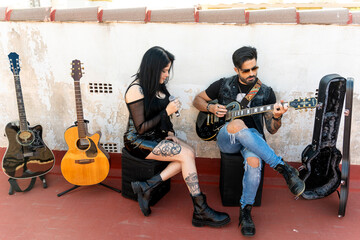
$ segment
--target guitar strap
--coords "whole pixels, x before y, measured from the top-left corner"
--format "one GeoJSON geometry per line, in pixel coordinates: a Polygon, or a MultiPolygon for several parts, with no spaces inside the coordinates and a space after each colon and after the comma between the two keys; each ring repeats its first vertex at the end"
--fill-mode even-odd
{"type": "MultiPolygon", "coordinates": [[[[240,103],[241,109],[245,109],[249,103],[255,96],[258,92],[261,87],[262,83],[261,83],[260,79],[257,79],[257,81],[252,88],[242,100],[240,103]]],[[[239,87],[240,89],[240,86],[239,87]]]]}
{"type": "Polygon", "coordinates": [[[16,179],[13,178],[9,178],[8,180],[12,189],[16,192],[25,192],[30,191],[33,187],[35,183],[36,179],[36,177],[33,177],[30,182],[29,186],[24,190],[21,190],[21,189],[18,184],[16,180],[16,179]]]}

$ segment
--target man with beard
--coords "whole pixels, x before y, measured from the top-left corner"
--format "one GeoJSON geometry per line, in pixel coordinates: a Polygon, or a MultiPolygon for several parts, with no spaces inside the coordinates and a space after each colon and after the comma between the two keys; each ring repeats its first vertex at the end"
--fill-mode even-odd
{"type": "Polygon", "coordinates": [[[223,78],[211,84],[206,90],[199,93],[194,99],[193,104],[198,110],[205,112],[209,112],[220,118],[225,116],[228,110],[225,106],[236,100],[242,107],[257,107],[271,104],[275,104],[273,110],[232,120],[224,125],[219,131],[216,137],[217,144],[221,152],[232,154],[240,152],[244,159],[244,175],[242,183],[243,187],[243,191],[240,201],[240,209],[239,226],[241,226],[241,233],[245,236],[251,236],[255,234],[255,226],[251,217],[251,211],[261,178],[262,160],[283,175],[290,190],[294,195],[298,196],[302,194],[305,188],[305,184],[298,176],[298,171],[286,163],[280,156],[276,155],[273,149],[266,143],[263,129],[265,120],[266,129],[272,134],[276,133],[281,126],[281,119],[283,114],[287,111],[287,107],[280,103],[276,103],[276,98],[272,88],[262,83],[257,77],[258,66],[257,65],[257,52],[255,48],[246,46],[235,51],[232,56],[234,65],[234,69],[237,74],[231,77],[223,78]],[[212,102],[216,99],[217,103],[212,102]]]}

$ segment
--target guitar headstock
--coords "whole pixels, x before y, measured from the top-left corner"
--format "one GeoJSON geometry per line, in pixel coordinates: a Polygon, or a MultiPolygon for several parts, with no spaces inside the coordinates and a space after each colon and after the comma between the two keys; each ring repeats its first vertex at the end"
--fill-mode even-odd
{"type": "Polygon", "coordinates": [[[311,98],[307,98],[301,99],[303,98],[294,99],[294,100],[289,102],[289,106],[295,108],[297,110],[312,108],[316,108],[317,104],[317,99],[313,97],[311,98]]]}
{"type": "Polygon", "coordinates": [[[72,70],[71,75],[74,80],[75,81],[79,81],[82,76],[83,72],[82,73],[83,67],[80,65],[83,63],[79,62],[81,61],[76,59],[72,61],[72,70]]]}
{"type": "Polygon", "coordinates": [[[20,69],[19,59],[19,55],[17,53],[13,52],[11,52],[8,56],[10,63],[10,68],[14,75],[19,75],[20,69]]]}

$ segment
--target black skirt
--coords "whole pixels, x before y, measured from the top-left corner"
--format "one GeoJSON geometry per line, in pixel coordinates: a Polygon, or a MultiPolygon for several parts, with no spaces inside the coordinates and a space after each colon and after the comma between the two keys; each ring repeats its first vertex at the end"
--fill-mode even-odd
{"type": "Polygon", "coordinates": [[[126,148],[130,153],[132,155],[139,158],[145,159],[161,141],[165,139],[166,136],[159,131],[153,130],[142,135],[138,134],[136,130],[132,120],[130,119],[129,118],[128,128],[126,132],[124,134],[124,144],[126,148]]]}

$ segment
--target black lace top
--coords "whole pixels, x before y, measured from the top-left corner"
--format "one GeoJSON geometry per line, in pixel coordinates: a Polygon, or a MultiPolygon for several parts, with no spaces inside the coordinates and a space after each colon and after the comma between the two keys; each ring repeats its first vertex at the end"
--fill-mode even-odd
{"type": "MultiPolygon", "coordinates": [[[[145,117],[144,99],[140,99],[136,101],[127,104],[129,112],[129,119],[128,123],[127,130],[124,135],[124,144],[127,149],[134,155],[141,158],[145,158],[161,140],[168,136],[168,131],[174,132],[172,122],[171,124],[170,117],[167,115],[166,108],[169,102],[169,94],[166,94],[165,98],[161,99],[157,97],[150,106],[149,116],[145,117]]],[[[134,83],[129,86],[129,89],[133,84],[137,84],[139,83],[134,83]]]]}
{"type": "Polygon", "coordinates": [[[164,99],[155,98],[154,102],[150,106],[150,115],[146,120],[145,118],[144,99],[140,99],[136,101],[127,104],[128,109],[130,113],[129,120],[132,120],[136,130],[139,135],[159,134],[165,137],[167,136],[169,131],[173,131],[173,127],[169,117],[165,109],[169,102],[167,95],[164,99]]]}

